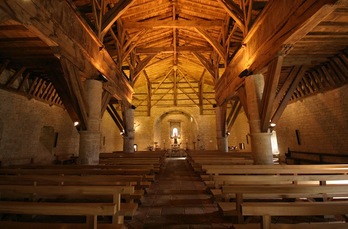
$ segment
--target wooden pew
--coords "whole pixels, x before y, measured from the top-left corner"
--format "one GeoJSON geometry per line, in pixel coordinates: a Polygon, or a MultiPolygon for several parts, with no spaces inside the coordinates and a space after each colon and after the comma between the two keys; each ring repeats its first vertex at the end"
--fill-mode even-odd
{"type": "Polygon", "coordinates": [[[15,168],[17,169],[10,168],[6,168],[4,167],[0,168],[0,174],[15,175],[23,174],[21,175],[30,174],[40,174],[73,175],[129,175],[144,175],[151,174],[151,170],[149,169],[127,168],[121,168],[99,169],[94,169],[86,168],[84,169],[74,168],[74,166],[69,166],[65,168],[57,168],[39,169],[15,168]]]}
{"type": "Polygon", "coordinates": [[[101,164],[112,165],[127,165],[125,164],[132,165],[153,165],[156,172],[159,172],[164,160],[164,151],[162,152],[157,152],[155,153],[151,151],[141,152],[137,151],[136,153],[126,153],[122,152],[108,153],[100,153],[99,156],[99,163],[101,164]]]}
{"type": "Polygon", "coordinates": [[[224,174],[228,175],[239,174],[239,175],[244,174],[244,175],[251,174],[265,175],[286,174],[348,174],[348,164],[334,164],[330,165],[205,165],[201,168],[207,173],[203,176],[201,176],[203,180],[212,180],[215,174],[216,175],[224,174]]]}
{"type": "MultiPolygon", "coordinates": [[[[154,174],[156,170],[153,165],[133,165],[129,164],[109,165],[102,164],[92,165],[48,165],[36,164],[33,164],[29,165],[15,165],[4,167],[2,168],[5,169],[59,169],[57,170],[65,169],[86,170],[86,169],[93,170],[106,170],[123,171],[121,170],[129,171],[134,174],[138,171],[139,171],[138,175],[143,175],[144,179],[150,181],[154,181],[155,177],[154,174]],[[142,172],[146,173],[142,174],[142,172]]],[[[127,174],[125,175],[129,175],[131,174],[127,174]]],[[[119,174],[120,172],[116,173],[119,174]]],[[[1,169],[0,172],[1,174],[1,169]]]]}
{"type": "MultiPolygon", "coordinates": [[[[97,215],[115,215],[117,212],[117,204],[113,203],[66,203],[44,202],[26,202],[4,201],[0,201],[0,213],[18,214],[41,215],[55,215],[78,216],[86,216],[86,225],[82,225],[88,229],[95,229],[100,228],[97,223],[97,215]]],[[[30,223],[22,224],[24,223],[17,224],[17,222],[9,221],[0,221],[0,227],[8,229],[11,228],[26,228],[30,223]]],[[[30,227],[37,228],[43,228],[43,224],[39,223],[31,223],[30,227]]],[[[75,228],[75,223],[73,224],[58,225],[62,228],[75,228]]],[[[53,223],[51,224],[46,224],[47,228],[52,228],[53,223]]],[[[122,228],[121,225],[114,225],[113,229],[114,228],[122,228]]]]}
{"type": "Polygon", "coordinates": [[[4,204],[0,204],[0,213],[7,213],[41,215],[69,215],[70,211],[66,209],[73,209],[72,215],[83,215],[83,208],[86,204],[86,216],[93,215],[93,227],[89,226],[87,228],[96,228],[96,216],[99,215],[97,208],[103,209],[104,203],[108,210],[110,206],[114,206],[115,212],[112,214],[104,214],[112,216],[112,223],[116,225],[119,223],[122,224],[123,220],[121,198],[121,194],[134,192],[134,187],[128,186],[45,186],[17,185],[0,185],[0,190],[1,198],[4,204]],[[89,214],[88,209],[95,207],[96,209],[95,214],[89,214]],[[22,205],[22,201],[17,200],[30,199],[22,205]],[[30,205],[32,204],[33,213],[30,210],[30,205]],[[41,199],[40,203],[34,201],[41,199]],[[57,207],[57,213],[53,210],[57,207]],[[101,199],[103,203],[98,203],[101,199]],[[66,213],[64,213],[64,209],[64,205],[66,213]],[[47,213],[44,209],[47,208],[47,213]],[[58,198],[61,201],[57,201],[58,198]],[[107,201],[105,204],[105,198],[107,201]],[[14,207],[11,207],[12,203],[14,207]]]}
{"type": "MultiPolygon", "coordinates": [[[[327,175],[315,174],[310,175],[306,174],[304,175],[246,175],[222,175],[214,176],[214,186],[210,188],[210,190],[214,197],[216,201],[225,201],[232,197],[228,195],[223,195],[221,187],[229,185],[272,185],[281,184],[292,185],[290,184],[299,185],[303,185],[307,184],[311,185],[338,184],[348,184],[348,175],[341,175],[331,174],[327,175]]],[[[207,184],[210,185],[210,183],[207,184]]]]}
{"type": "Polygon", "coordinates": [[[204,151],[200,151],[202,152],[194,153],[188,153],[187,159],[196,172],[202,172],[202,166],[207,165],[236,165],[240,164],[242,165],[249,164],[253,164],[253,160],[252,159],[251,154],[243,153],[236,154],[232,153],[228,153],[219,151],[210,151],[206,152],[204,151]]]}
{"type": "Polygon", "coordinates": [[[222,191],[224,195],[235,195],[235,203],[231,202],[226,202],[222,205],[218,205],[225,214],[237,215],[239,223],[241,223],[244,221],[241,207],[243,202],[248,199],[259,200],[264,200],[266,199],[272,201],[274,200],[279,201],[284,201],[288,199],[300,199],[313,200],[314,198],[318,198],[325,201],[329,198],[343,198],[348,199],[348,185],[230,185],[222,187],[222,191]]]}
{"type": "Polygon", "coordinates": [[[0,185],[33,185],[40,186],[44,185],[71,186],[85,185],[108,186],[133,186],[135,189],[133,193],[123,193],[121,198],[127,202],[135,200],[137,203],[141,203],[142,198],[144,195],[145,188],[150,187],[147,181],[143,182],[143,177],[138,175],[89,175],[85,176],[67,175],[62,176],[60,175],[0,175],[0,185]]]}
{"type": "Polygon", "coordinates": [[[243,203],[241,207],[244,216],[262,216],[261,224],[252,225],[248,224],[242,225],[234,225],[234,228],[239,229],[253,229],[251,228],[260,229],[329,229],[344,229],[348,228],[348,223],[344,222],[336,223],[329,223],[325,222],[321,223],[307,224],[302,223],[300,224],[271,224],[271,216],[308,216],[323,215],[321,216],[330,215],[344,215],[348,213],[348,201],[336,201],[334,202],[306,202],[278,203],[271,202],[255,203],[256,202],[248,203],[243,203]]]}

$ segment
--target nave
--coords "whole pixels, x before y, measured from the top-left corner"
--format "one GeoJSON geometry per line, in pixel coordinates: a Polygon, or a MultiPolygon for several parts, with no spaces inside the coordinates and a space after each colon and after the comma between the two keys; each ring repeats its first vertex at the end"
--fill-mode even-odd
{"type": "Polygon", "coordinates": [[[192,168],[185,158],[181,157],[177,158],[167,158],[161,171],[157,176],[156,181],[150,187],[135,215],[131,221],[126,221],[126,224],[129,229],[144,228],[230,228],[232,224],[231,218],[225,218],[218,212],[218,208],[216,204],[213,200],[200,176],[194,172],[192,168]]]}

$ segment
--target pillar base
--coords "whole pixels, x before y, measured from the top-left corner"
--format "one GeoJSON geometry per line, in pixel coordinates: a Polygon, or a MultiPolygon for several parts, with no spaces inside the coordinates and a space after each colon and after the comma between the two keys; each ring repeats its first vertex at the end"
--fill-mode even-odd
{"type": "Polygon", "coordinates": [[[253,155],[254,163],[255,164],[274,164],[273,159],[272,149],[271,138],[272,133],[252,133],[251,135],[250,133],[251,139],[251,146],[253,155]]]}
{"type": "Polygon", "coordinates": [[[217,137],[217,140],[218,150],[224,152],[228,152],[228,145],[227,138],[225,137],[217,137]]]}
{"type": "Polygon", "coordinates": [[[97,164],[99,163],[100,143],[100,138],[101,134],[100,132],[88,131],[80,131],[80,145],[79,160],[79,164],[86,164],[90,165],[93,164],[97,164]]]}

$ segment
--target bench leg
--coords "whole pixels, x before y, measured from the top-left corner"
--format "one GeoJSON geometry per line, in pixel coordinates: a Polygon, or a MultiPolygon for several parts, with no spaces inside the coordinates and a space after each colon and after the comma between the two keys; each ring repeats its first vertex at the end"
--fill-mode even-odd
{"type": "Polygon", "coordinates": [[[86,220],[87,226],[88,229],[97,229],[97,215],[88,215],[90,216],[86,216],[86,220]]]}
{"type": "Polygon", "coordinates": [[[238,218],[238,222],[239,224],[243,224],[244,222],[244,217],[242,213],[242,209],[243,197],[241,193],[236,193],[236,209],[238,218]]]}
{"type": "Polygon", "coordinates": [[[262,220],[261,229],[270,229],[271,227],[271,216],[269,215],[264,215],[263,217],[262,215],[262,220]]]}

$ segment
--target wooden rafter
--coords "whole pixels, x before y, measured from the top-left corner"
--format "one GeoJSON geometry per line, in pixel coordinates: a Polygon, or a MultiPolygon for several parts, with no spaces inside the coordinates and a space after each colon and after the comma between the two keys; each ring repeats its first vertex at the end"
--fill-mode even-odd
{"type": "Polygon", "coordinates": [[[201,62],[204,67],[211,75],[215,80],[215,72],[213,68],[213,66],[201,53],[197,52],[192,52],[197,59],[201,62]]]}
{"type": "Polygon", "coordinates": [[[97,36],[80,16],[72,5],[71,1],[60,1],[58,5],[56,0],[46,0],[44,1],[27,1],[24,5],[22,1],[0,1],[0,7],[10,13],[13,18],[23,24],[28,26],[29,31],[36,35],[50,47],[58,47],[57,56],[63,56],[76,65],[80,71],[88,75],[96,69],[108,78],[109,84],[111,84],[113,89],[113,94],[116,94],[124,100],[130,101],[133,90],[129,84],[122,76],[122,74],[116,66],[113,60],[97,36]],[[37,18],[45,18],[48,20],[37,20],[37,18]],[[49,19],[46,15],[50,15],[49,19]]]}
{"type": "Polygon", "coordinates": [[[199,101],[200,115],[203,115],[203,103],[204,89],[205,73],[206,69],[204,67],[202,74],[200,78],[198,89],[199,91],[198,90],[199,96],[199,101]]]}
{"type": "Polygon", "coordinates": [[[239,88],[237,92],[237,95],[240,101],[240,103],[241,103],[245,113],[248,118],[249,116],[247,105],[246,91],[244,86],[243,86],[239,88]]]}
{"type": "Polygon", "coordinates": [[[229,15],[237,24],[239,28],[243,31],[244,31],[243,13],[239,5],[236,4],[232,1],[222,0],[218,0],[218,1],[220,4],[226,11],[229,15]]]}
{"type": "MultiPolygon", "coordinates": [[[[135,53],[138,54],[149,54],[168,53],[173,53],[173,48],[171,47],[150,47],[148,48],[135,48],[135,53]]],[[[178,52],[212,52],[213,50],[213,48],[212,47],[204,46],[178,46],[177,49],[178,52]]]]}
{"type": "Polygon", "coordinates": [[[79,71],[75,65],[65,58],[61,58],[61,63],[64,75],[64,80],[65,80],[68,91],[68,95],[70,95],[70,99],[72,102],[75,110],[79,117],[80,125],[81,125],[87,129],[88,129],[87,123],[88,111],[88,104],[86,100],[85,91],[84,87],[82,84],[80,76],[79,71]]]}
{"type": "Polygon", "coordinates": [[[271,62],[268,68],[268,76],[265,82],[265,84],[262,98],[261,103],[260,115],[261,119],[261,130],[262,132],[266,132],[268,130],[271,119],[273,106],[280,76],[282,64],[283,62],[283,56],[278,56],[271,62]]]}
{"type": "Polygon", "coordinates": [[[136,82],[140,74],[146,67],[149,63],[156,55],[157,54],[153,54],[149,55],[145,58],[139,63],[138,64],[135,69],[134,71],[134,75],[132,77],[133,85],[136,82]]]}
{"type": "Polygon", "coordinates": [[[228,123],[227,121],[227,129],[228,131],[231,130],[231,129],[233,126],[237,118],[242,107],[242,104],[238,101],[234,102],[238,105],[230,112],[233,112],[233,114],[230,120],[229,121],[228,123]]]}
{"type": "Polygon", "coordinates": [[[273,109],[273,111],[271,119],[273,123],[277,123],[281,115],[285,109],[290,99],[297,87],[303,76],[303,75],[307,69],[303,66],[295,66],[290,73],[289,78],[286,82],[282,87],[278,93],[274,101],[275,106],[273,109]]]}
{"type": "MultiPolygon", "coordinates": [[[[327,7],[329,3],[333,4],[337,2],[336,0],[326,1],[306,0],[301,0],[297,1],[269,1],[249,31],[243,42],[243,48],[239,49],[215,87],[217,103],[221,104],[232,94],[233,94],[244,79],[238,77],[240,73],[246,69],[252,72],[257,73],[269,63],[282,49],[283,45],[289,43],[297,38],[291,36],[299,30],[302,35],[307,33],[312,29],[309,26],[305,28],[302,27],[315,16],[323,7],[327,7]],[[268,30],[264,30],[267,26],[268,30]]],[[[337,5],[330,5],[330,10],[337,8],[337,5]]]]}
{"type": "Polygon", "coordinates": [[[205,39],[206,39],[207,42],[211,44],[214,49],[223,60],[225,61],[225,50],[223,48],[216,39],[215,39],[205,30],[199,27],[195,27],[195,30],[205,39]]]}
{"type": "Polygon", "coordinates": [[[223,21],[213,20],[208,20],[210,21],[198,19],[192,20],[186,20],[178,19],[176,20],[160,20],[156,21],[152,20],[153,21],[135,22],[125,22],[123,26],[127,29],[131,28],[134,29],[153,29],[174,28],[181,28],[190,29],[196,27],[208,28],[212,28],[221,26],[222,22],[223,21]]]}
{"type": "Polygon", "coordinates": [[[111,27],[121,16],[135,1],[136,0],[122,0],[124,1],[120,1],[113,7],[107,12],[105,14],[103,17],[103,19],[101,27],[101,34],[106,34],[106,33],[111,27]]]}
{"type": "Polygon", "coordinates": [[[5,85],[8,87],[12,87],[11,86],[18,78],[22,76],[22,75],[26,69],[26,67],[23,67],[21,68],[11,77],[9,79],[6,83],[5,85]]]}
{"type": "Polygon", "coordinates": [[[120,131],[121,132],[125,130],[123,122],[121,117],[118,113],[114,106],[111,104],[109,104],[106,109],[110,115],[113,120],[120,131]]]}
{"type": "Polygon", "coordinates": [[[102,94],[102,98],[101,113],[101,117],[103,117],[103,115],[109,103],[111,98],[112,98],[112,95],[106,91],[104,90],[102,94]]]}

